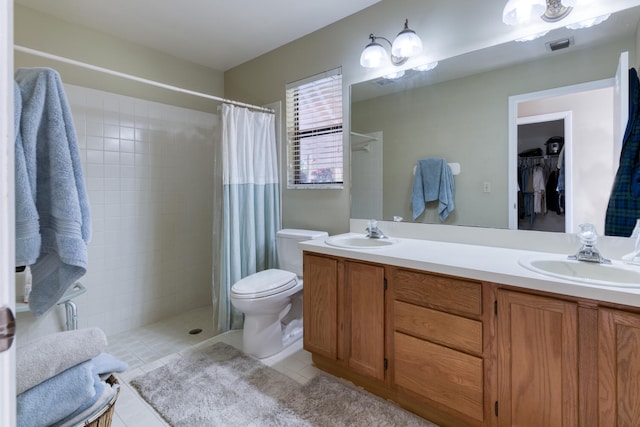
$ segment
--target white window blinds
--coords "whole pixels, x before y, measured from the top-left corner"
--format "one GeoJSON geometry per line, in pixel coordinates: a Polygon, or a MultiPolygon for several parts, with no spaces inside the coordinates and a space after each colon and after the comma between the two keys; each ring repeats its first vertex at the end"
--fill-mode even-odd
{"type": "Polygon", "coordinates": [[[343,188],[343,134],[342,79],[341,68],[330,71],[288,84],[286,88],[286,107],[288,146],[288,188],[343,188]]]}

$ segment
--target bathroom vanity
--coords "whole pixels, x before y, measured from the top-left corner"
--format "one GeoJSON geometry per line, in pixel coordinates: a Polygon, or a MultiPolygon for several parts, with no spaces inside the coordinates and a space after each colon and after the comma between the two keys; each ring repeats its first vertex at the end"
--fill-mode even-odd
{"type": "Polygon", "coordinates": [[[412,239],[398,239],[398,244],[376,249],[349,249],[332,246],[320,241],[301,243],[304,253],[304,345],[318,368],[347,379],[364,388],[442,426],[593,426],[634,425],[640,417],[640,352],[640,287],[609,287],[589,285],[541,275],[519,266],[518,260],[529,253],[521,250],[412,239]]]}

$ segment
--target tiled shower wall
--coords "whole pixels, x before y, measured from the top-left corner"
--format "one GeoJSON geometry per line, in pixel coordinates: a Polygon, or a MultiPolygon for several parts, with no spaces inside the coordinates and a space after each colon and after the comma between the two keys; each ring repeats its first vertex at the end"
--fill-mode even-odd
{"type": "MultiPolygon", "coordinates": [[[[90,201],[92,224],[92,239],[89,245],[89,271],[80,281],[87,289],[87,293],[77,298],[79,327],[99,326],[109,335],[151,323],[186,310],[211,304],[212,248],[212,224],[214,145],[219,138],[217,115],[195,111],[66,84],[65,89],[73,114],[80,147],[84,174],[90,201]]],[[[18,316],[18,340],[27,341],[38,336],[64,329],[64,309],[58,307],[37,320],[28,312],[18,316]]]]}

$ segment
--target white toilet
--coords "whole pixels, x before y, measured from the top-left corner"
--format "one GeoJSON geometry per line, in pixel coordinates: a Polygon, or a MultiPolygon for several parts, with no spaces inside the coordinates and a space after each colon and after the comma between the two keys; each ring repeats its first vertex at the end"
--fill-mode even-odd
{"type": "Polygon", "coordinates": [[[303,305],[302,294],[303,290],[302,271],[302,251],[297,244],[302,241],[328,238],[327,232],[309,230],[283,229],[276,233],[278,260],[280,269],[270,269],[247,276],[234,284],[229,297],[233,306],[244,314],[243,351],[258,358],[266,358],[278,353],[302,337],[302,311],[303,305]]]}

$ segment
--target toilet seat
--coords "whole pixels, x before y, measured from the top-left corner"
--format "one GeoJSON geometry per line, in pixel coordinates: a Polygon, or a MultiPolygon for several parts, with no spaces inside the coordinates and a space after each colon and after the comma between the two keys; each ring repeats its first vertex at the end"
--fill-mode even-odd
{"type": "Polygon", "coordinates": [[[248,276],[235,283],[232,287],[230,295],[236,298],[246,299],[266,297],[287,291],[297,285],[298,281],[295,273],[283,270],[275,269],[268,269],[248,276]]]}

